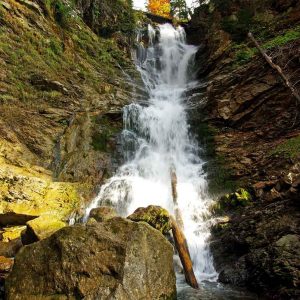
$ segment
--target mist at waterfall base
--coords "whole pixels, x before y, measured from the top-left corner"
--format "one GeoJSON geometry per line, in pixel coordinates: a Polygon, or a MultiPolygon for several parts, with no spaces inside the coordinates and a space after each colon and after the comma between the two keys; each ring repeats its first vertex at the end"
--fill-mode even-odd
{"type": "Polygon", "coordinates": [[[149,25],[148,29],[149,43],[148,49],[141,46],[137,51],[135,61],[149,95],[147,105],[134,103],[124,108],[123,150],[128,160],[107,183],[103,185],[97,197],[87,209],[86,216],[92,208],[102,205],[113,205],[121,215],[126,216],[140,207],[145,207],[149,205],[157,205],[165,208],[171,213],[175,212],[171,189],[171,170],[176,171],[177,179],[178,205],[181,212],[184,224],[184,231],[187,238],[196,276],[199,281],[207,280],[214,281],[218,278],[214,268],[207,241],[210,234],[208,216],[208,205],[210,201],[207,192],[207,183],[202,168],[203,163],[198,156],[198,148],[189,135],[189,128],[187,121],[184,93],[188,87],[189,81],[193,84],[188,75],[189,64],[193,61],[197,48],[186,44],[184,28],[179,27],[175,28],[169,24],[159,25],[156,30],[149,25]]]}

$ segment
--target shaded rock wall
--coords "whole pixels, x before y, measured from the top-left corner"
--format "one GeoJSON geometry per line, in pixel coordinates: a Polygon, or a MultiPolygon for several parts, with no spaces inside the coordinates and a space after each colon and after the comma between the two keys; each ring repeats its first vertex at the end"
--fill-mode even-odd
{"type": "Polygon", "coordinates": [[[233,208],[227,214],[229,218],[214,228],[212,247],[216,265],[222,282],[245,286],[275,299],[296,299],[299,295],[299,266],[297,262],[299,255],[299,207],[297,203],[300,193],[299,187],[300,127],[299,104],[278,76],[258,53],[246,36],[247,31],[251,31],[275,62],[280,65],[296,88],[300,89],[299,83],[300,33],[300,1],[215,1],[197,9],[187,29],[189,41],[198,44],[199,48],[196,58],[196,72],[201,84],[191,98],[191,122],[198,137],[205,133],[203,123],[208,124],[213,134],[213,146],[211,151],[217,158],[217,164],[209,162],[206,167],[210,176],[219,176],[219,172],[225,169],[229,180],[234,181],[236,186],[245,186],[252,194],[253,200],[250,206],[245,208],[233,208]]]}

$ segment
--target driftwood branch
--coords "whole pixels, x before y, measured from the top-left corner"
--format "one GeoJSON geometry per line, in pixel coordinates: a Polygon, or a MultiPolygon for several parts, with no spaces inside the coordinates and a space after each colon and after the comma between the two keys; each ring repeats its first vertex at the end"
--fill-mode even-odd
{"type": "Polygon", "coordinates": [[[291,92],[294,97],[300,102],[300,95],[291,83],[287,77],[283,72],[280,66],[279,66],[273,62],[271,57],[267,55],[265,51],[259,44],[257,40],[256,40],[251,32],[250,33],[249,31],[248,36],[252,42],[253,42],[260,53],[271,67],[275,70],[276,70],[282,79],[285,85],[291,92]]]}
{"type": "Polygon", "coordinates": [[[199,287],[194,272],[193,267],[187,242],[183,232],[184,225],[180,210],[179,210],[177,198],[178,197],[177,190],[177,178],[176,174],[174,170],[171,171],[171,178],[172,194],[175,210],[175,214],[176,220],[171,216],[172,230],[176,248],[177,250],[183,267],[186,280],[189,285],[197,290],[199,287]]]}

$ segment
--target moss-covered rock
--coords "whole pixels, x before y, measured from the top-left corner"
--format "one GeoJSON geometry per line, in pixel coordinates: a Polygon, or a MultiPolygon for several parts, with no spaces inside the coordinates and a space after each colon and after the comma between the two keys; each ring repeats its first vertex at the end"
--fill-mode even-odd
{"type": "Polygon", "coordinates": [[[3,230],[1,233],[2,238],[2,242],[9,243],[9,242],[14,240],[20,237],[23,230],[24,231],[26,228],[26,226],[11,226],[13,227],[9,227],[3,228],[3,230]]]}
{"type": "Polygon", "coordinates": [[[42,216],[27,222],[27,228],[22,234],[22,241],[24,245],[32,243],[46,238],[50,236],[57,231],[66,226],[66,223],[63,222],[54,216],[50,215],[44,215],[42,216]]]}
{"type": "Polygon", "coordinates": [[[171,223],[170,216],[167,210],[161,207],[157,206],[152,206],[152,205],[145,208],[138,208],[134,213],[127,217],[129,219],[136,222],[145,222],[162,233],[165,234],[170,231],[172,226],[171,223]]]}
{"type": "Polygon", "coordinates": [[[34,171],[33,167],[28,169],[23,167],[13,167],[4,163],[1,164],[0,179],[0,213],[5,215],[8,213],[20,214],[21,220],[23,215],[36,217],[50,212],[54,215],[61,219],[66,218],[75,210],[80,206],[81,197],[79,192],[80,184],[63,182],[53,182],[51,176],[48,175],[46,171],[41,168],[40,167],[39,172],[34,171]]]}
{"type": "Polygon", "coordinates": [[[218,214],[224,212],[222,211],[227,211],[231,209],[234,209],[247,206],[252,204],[252,197],[250,193],[245,189],[243,188],[238,188],[234,193],[230,193],[223,196],[217,201],[212,205],[211,210],[214,213],[218,214]]]}
{"type": "MultiPolygon", "coordinates": [[[[81,18],[78,10],[74,9],[75,2],[69,0],[54,0],[22,1],[8,0],[0,4],[0,182],[0,214],[14,212],[19,215],[40,216],[50,211],[60,219],[65,219],[81,205],[82,200],[88,200],[94,191],[94,187],[100,183],[105,172],[111,168],[111,158],[113,133],[92,120],[95,115],[103,115],[109,111],[118,111],[131,100],[129,96],[131,89],[120,66],[131,74],[137,74],[126,48],[118,42],[125,31],[119,32],[117,39],[100,37],[88,26],[85,18],[81,18]],[[105,146],[94,145],[93,137],[102,132],[106,133],[105,146]]],[[[113,9],[118,18],[126,18],[125,7],[131,13],[130,2],[119,1],[115,4],[94,1],[93,3],[85,1],[86,9],[97,10],[97,4],[102,15],[108,17],[113,9]]],[[[108,20],[97,14],[98,18],[109,25],[108,20]]],[[[117,123],[122,127],[122,120],[115,120],[111,123],[117,123]]],[[[80,1],[75,1],[80,8],[80,1]]]]}

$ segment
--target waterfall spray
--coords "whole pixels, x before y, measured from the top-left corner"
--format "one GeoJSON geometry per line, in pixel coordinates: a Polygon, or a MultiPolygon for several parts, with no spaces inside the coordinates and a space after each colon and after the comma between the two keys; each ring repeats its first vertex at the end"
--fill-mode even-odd
{"type": "Polygon", "coordinates": [[[92,208],[102,205],[111,205],[115,207],[120,215],[126,216],[139,207],[145,207],[149,205],[159,205],[174,213],[171,185],[171,170],[176,171],[177,181],[177,198],[178,206],[182,214],[185,232],[198,281],[208,280],[215,281],[217,277],[209,250],[208,241],[210,235],[209,222],[206,218],[210,201],[207,191],[206,175],[202,169],[203,161],[198,157],[199,150],[198,146],[189,135],[189,131],[184,94],[189,84],[190,79],[188,73],[189,66],[193,61],[197,48],[186,44],[184,28],[179,27],[175,28],[169,24],[159,25],[156,29],[149,25],[149,44],[147,48],[143,48],[136,56],[136,65],[141,74],[149,98],[146,106],[135,103],[128,105],[124,109],[123,151],[127,161],[107,183],[102,186],[98,195],[86,211],[86,217],[92,208]]]}

